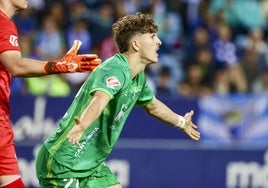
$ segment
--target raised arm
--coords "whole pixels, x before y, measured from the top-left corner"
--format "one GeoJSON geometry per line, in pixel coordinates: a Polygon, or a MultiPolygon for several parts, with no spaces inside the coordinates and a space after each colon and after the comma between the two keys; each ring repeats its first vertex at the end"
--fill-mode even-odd
{"type": "Polygon", "coordinates": [[[144,107],[148,114],[155,117],[156,118],[171,125],[180,129],[192,139],[195,140],[199,140],[200,138],[200,134],[197,129],[197,127],[192,121],[192,119],[193,111],[191,111],[182,116],[179,115],[173,111],[167,106],[159,100],[155,98],[148,104],[144,107]]]}

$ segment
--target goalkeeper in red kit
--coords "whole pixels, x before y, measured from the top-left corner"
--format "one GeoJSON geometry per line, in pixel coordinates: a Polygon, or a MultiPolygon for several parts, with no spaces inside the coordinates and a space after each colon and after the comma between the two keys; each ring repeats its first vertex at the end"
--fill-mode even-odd
{"type": "Polygon", "coordinates": [[[61,73],[78,72],[90,72],[102,62],[95,54],[77,55],[77,51],[80,49],[81,42],[77,40],[75,41],[73,46],[62,59],[50,61],[42,61],[31,59],[22,58],[21,56],[20,47],[18,43],[18,36],[17,27],[11,19],[15,12],[27,8],[28,4],[27,0],[0,0],[0,79],[0,188],[24,188],[25,186],[22,181],[21,178],[15,151],[13,139],[14,135],[12,128],[10,117],[10,108],[9,104],[10,88],[12,76],[25,77],[29,77],[38,76],[61,73]]]}

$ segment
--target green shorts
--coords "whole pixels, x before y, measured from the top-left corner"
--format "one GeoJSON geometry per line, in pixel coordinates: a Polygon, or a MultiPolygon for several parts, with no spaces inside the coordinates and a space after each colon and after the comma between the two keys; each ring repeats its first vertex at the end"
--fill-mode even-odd
{"type": "Polygon", "coordinates": [[[36,169],[37,177],[39,181],[39,184],[41,188],[93,188],[107,188],[107,187],[115,185],[120,184],[116,177],[108,167],[104,164],[99,165],[98,167],[94,169],[95,170],[89,169],[90,173],[91,172],[89,176],[85,177],[81,177],[78,172],[73,172],[55,161],[53,163],[53,168],[60,169],[65,173],[63,174],[68,174],[68,176],[63,178],[48,175],[47,165],[46,161],[50,156],[48,152],[44,146],[43,145],[40,149],[39,153],[36,160],[36,169]]]}

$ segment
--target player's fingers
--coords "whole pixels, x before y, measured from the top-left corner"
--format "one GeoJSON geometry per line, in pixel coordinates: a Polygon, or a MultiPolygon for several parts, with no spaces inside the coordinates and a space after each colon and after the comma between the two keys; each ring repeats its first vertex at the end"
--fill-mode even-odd
{"type": "Polygon", "coordinates": [[[99,64],[103,63],[102,62],[102,60],[98,58],[94,60],[94,63],[99,64]]]}
{"type": "Polygon", "coordinates": [[[197,140],[201,139],[200,138],[200,133],[197,131],[193,129],[192,132],[192,136],[197,140]]]}
{"type": "Polygon", "coordinates": [[[77,53],[79,49],[82,44],[83,43],[79,40],[74,40],[72,47],[71,47],[67,53],[68,54],[72,53],[77,54],[77,53]]]}
{"type": "Polygon", "coordinates": [[[192,109],[191,111],[186,113],[184,116],[185,118],[190,119],[191,119],[191,118],[194,113],[192,109]]]}
{"type": "Polygon", "coordinates": [[[95,59],[93,60],[86,60],[81,62],[81,64],[84,68],[88,66],[89,67],[96,66],[100,65],[102,61],[99,59],[95,59]]]}
{"type": "Polygon", "coordinates": [[[82,64],[91,64],[96,63],[94,64],[99,64],[103,61],[97,57],[90,57],[82,55],[83,56],[78,55],[77,57],[78,59],[81,63],[82,64]]]}
{"type": "Polygon", "coordinates": [[[95,59],[90,61],[81,62],[81,70],[79,71],[84,72],[88,72],[86,71],[92,72],[95,68],[101,64],[101,60],[99,59],[95,59]]]}
{"type": "Polygon", "coordinates": [[[197,129],[198,127],[194,124],[192,122],[192,128],[197,129]]]}
{"type": "Polygon", "coordinates": [[[68,137],[68,141],[73,144],[76,145],[80,146],[80,144],[77,138],[74,138],[76,137],[71,135],[69,136],[68,137]]]}
{"type": "Polygon", "coordinates": [[[191,138],[194,140],[198,141],[200,138],[201,137],[192,136],[191,138]]]}
{"type": "Polygon", "coordinates": [[[95,67],[94,68],[102,63],[102,60],[100,59],[95,59],[90,61],[89,60],[89,64],[91,67],[95,67]]]}
{"type": "Polygon", "coordinates": [[[199,140],[200,138],[201,137],[195,134],[191,134],[190,137],[194,140],[199,140]]]}
{"type": "Polygon", "coordinates": [[[200,140],[200,135],[194,135],[194,139],[196,140],[200,140]]]}
{"type": "Polygon", "coordinates": [[[194,113],[192,109],[188,114],[189,118],[190,116],[191,118],[194,113]]]}
{"type": "Polygon", "coordinates": [[[195,130],[193,131],[193,135],[197,136],[195,137],[200,137],[200,132],[199,132],[195,130]]]}
{"type": "Polygon", "coordinates": [[[73,136],[71,132],[70,131],[67,135],[67,137],[68,141],[72,143],[73,139],[73,136]]]}
{"type": "Polygon", "coordinates": [[[80,55],[76,55],[80,58],[93,59],[97,59],[98,57],[98,55],[96,54],[78,54],[80,55]]]}
{"type": "Polygon", "coordinates": [[[78,140],[77,141],[76,139],[74,144],[80,147],[80,144],[78,140]]]}

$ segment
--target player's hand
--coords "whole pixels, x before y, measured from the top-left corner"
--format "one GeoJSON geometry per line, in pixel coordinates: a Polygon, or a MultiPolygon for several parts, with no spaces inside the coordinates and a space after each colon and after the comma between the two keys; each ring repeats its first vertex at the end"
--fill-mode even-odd
{"type": "Polygon", "coordinates": [[[67,135],[67,140],[68,138],[69,142],[78,146],[80,146],[80,143],[79,142],[84,132],[84,129],[80,122],[80,119],[78,117],[74,117],[74,119],[76,123],[76,125],[74,125],[74,126],[69,132],[67,135]]]}
{"type": "Polygon", "coordinates": [[[78,55],[77,53],[82,43],[81,41],[77,40],[75,40],[72,47],[71,48],[66,54],[64,57],[58,60],[55,60],[47,62],[44,66],[44,70],[45,74],[68,73],[77,72],[92,72],[101,62],[101,61],[96,54],[88,54],[78,55]]]}
{"type": "Polygon", "coordinates": [[[192,115],[195,113],[191,110],[190,112],[186,113],[184,117],[186,121],[185,120],[185,125],[183,129],[182,129],[191,139],[195,140],[199,140],[200,138],[200,134],[198,130],[197,131],[197,127],[192,121],[192,115]]]}

